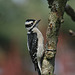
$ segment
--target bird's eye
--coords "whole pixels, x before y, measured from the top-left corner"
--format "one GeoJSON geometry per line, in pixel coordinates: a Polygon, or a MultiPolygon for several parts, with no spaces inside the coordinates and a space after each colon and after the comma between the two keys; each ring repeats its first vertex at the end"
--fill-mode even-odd
{"type": "Polygon", "coordinates": [[[26,24],[25,27],[31,27],[31,24],[26,24]]]}
{"type": "Polygon", "coordinates": [[[33,23],[30,24],[33,25],[33,23]]]}

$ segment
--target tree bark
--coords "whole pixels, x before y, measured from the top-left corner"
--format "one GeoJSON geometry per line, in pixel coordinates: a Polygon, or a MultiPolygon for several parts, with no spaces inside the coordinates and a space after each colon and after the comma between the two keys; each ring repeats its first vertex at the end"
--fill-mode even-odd
{"type": "Polygon", "coordinates": [[[49,5],[50,10],[51,8],[50,12],[50,16],[48,20],[48,26],[46,34],[46,38],[47,40],[45,52],[42,64],[42,75],[55,75],[53,74],[54,72],[55,58],[57,48],[58,36],[59,31],[61,24],[63,21],[63,16],[65,8],[67,1],[68,0],[47,0],[49,5]]]}

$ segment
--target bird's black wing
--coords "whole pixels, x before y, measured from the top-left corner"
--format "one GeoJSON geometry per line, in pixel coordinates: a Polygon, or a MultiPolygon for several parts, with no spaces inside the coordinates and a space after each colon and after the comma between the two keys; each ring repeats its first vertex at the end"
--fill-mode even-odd
{"type": "Polygon", "coordinates": [[[32,32],[33,33],[28,34],[28,43],[30,55],[32,59],[33,64],[34,63],[35,68],[36,70],[38,65],[37,60],[37,48],[38,42],[37,44],[38,41],[37,34],[32,32]]]}
{"type": "Polygon", "coordinates": [[[41,75],[40,70],[38,66],[37,57],[37,52],[38,42],[37,33],[30,32],[32,33],[28,34],[28,39],[29,51],[30,55],[32,59],[32,61],[34,64],[35,70],[37,70],[39,74],[40,75],[41,75]]]}

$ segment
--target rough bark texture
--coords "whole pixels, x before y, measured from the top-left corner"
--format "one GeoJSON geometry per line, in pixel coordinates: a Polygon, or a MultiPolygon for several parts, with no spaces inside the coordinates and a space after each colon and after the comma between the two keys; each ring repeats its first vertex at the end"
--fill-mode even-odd
{"type": "Polygon", "coordinates": [[[54,75],[53,72],[54,74],[54,70],[55,58],[57,47],[58,35],[61,24],[63,21],[63,16],[65,7],[67,0],[47,0],[49,5],[50,10],[51,8],[50,15],[49,20],[48,18],[49,23],[46,34],[47,43],[46,44],[46,48],[43,60],[42,65],[42,75],[54,75]]]}

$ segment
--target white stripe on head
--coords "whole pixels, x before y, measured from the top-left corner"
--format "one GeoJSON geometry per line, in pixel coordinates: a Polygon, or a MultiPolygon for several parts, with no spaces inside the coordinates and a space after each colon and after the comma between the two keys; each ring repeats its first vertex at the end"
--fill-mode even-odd
{"type": "Polygon", "coordinates": [[[28,21],[30,22],[25,22],[25,24],[30,24],[34,22],[32,21],[28,21]]]}

